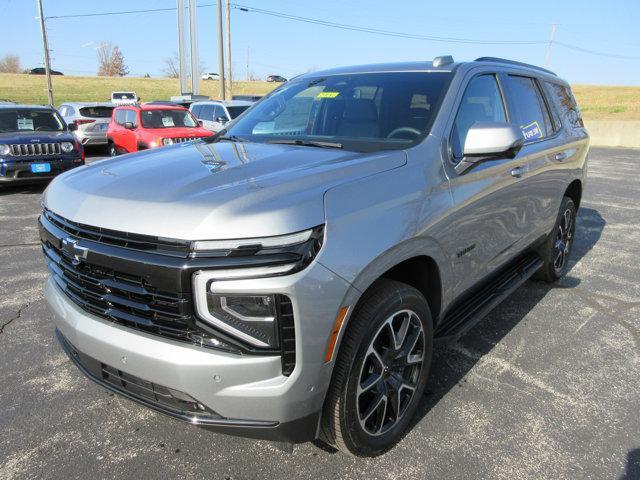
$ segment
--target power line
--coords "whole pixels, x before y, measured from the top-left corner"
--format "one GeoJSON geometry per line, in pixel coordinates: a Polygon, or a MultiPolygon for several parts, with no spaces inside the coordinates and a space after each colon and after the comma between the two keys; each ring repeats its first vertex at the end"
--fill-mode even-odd
{"type": "Polygon", "coordinates": [[[640,57],[635,56],[630,56],[614,54],[595,51],[571,44],[559,41],[555,41],[554,44],[573,50],[593,55],[606,57],[611,58],[623,59],[632,60],[640,60],[640,57]]]}
{"type": "MultiPolygon", "coordinates": [[[[95,17],[117,15],[124,15],[145,13],[166,12],[174,12],[177,10],[174,6],[173,8],[162,8],[150,9],[138,10],[120,11],[104,12],[94,13],[80,14],[66,15],[48,16],[45,18],[46,20],[53,19],[65,19],[76,18],[95,17]]],[[[210,3],[206,4],[197,5],[197,8],[211,7],[216,5],[216,3],[210,3]]]]}
{"type": "Polygon", "coordinates": [[[413,34],[384,30],[373,28],[339,23],[306,17],[299,16],[237,4],[232,4],[232,7],[244,12],[251,12],[301,22],[310,23],[340,29],[402,38],[450,43],[480,44],[511,45],[520,45],[543,44],[548,42],[544,40],[489,40],[436,36],[413,34]]]}

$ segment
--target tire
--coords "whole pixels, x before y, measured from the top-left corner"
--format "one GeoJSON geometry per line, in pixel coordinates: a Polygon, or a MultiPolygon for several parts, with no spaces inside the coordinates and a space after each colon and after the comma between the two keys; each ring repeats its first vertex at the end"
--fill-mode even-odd
{"type": "Polygon", "coordinates": [[[414,288],[394,280],[380,279],[365,294],[354,311],[338,353],[322,416],[321,440],[342,451],[357,456],[373,457],[384,453],[400,441],[411,422],[424,391],[429,373],[433,346],[433,327],[431,314],[427,302],[422,294],[414,288]],[[401,339],[399,350],[384,347],[397,345],[396,338],[401,339]]]}
{"type": "Polygon", "coordinates": [[[574,241],[577,211],[574,203],[572,199],[568,197],[564,197],[561,203],[560,209],[554,227],[538,251],[544,263],[534,276],[535,279],[551,283],[556,281],[566,274],[568,270],[568,260],[570,256],[574,241]]]}
{"type": "Polygon", "coordinates": [[[117,148],[113,142],[109,142],[108,144],[107,151],[110,157],[113,157],[118,156],[118,152],[117,148]]]}

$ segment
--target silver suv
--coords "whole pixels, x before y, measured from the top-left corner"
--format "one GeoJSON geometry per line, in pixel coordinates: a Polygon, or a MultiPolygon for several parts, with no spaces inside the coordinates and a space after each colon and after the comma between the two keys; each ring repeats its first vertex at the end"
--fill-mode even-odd
{"type": "Polygon", "coordinates": [[[569,86],[550,71],[494,57],[456,64],[449,56],[432,61],[351,67],[305,74],[282,85],[213,138],[128,155],[80,168],[57,178],[47,189],[39,222],[43,248],[51,273],[45,289],[61,345],[85,375],[107,388],[165,414],[216,431],[291,443],[320,439],[354,455],[375,456],[393,447],[408,427],[427,383],[434,339],[456,339],[531,276],[553,282],[567,272],[585,176],[589,140],[569,86]]]}
{"type": "Polygon", "coordinates": [[[106,134],[115,105],[110,103],[82,102],[70,102],[59,105],[58,111],[68,125],[74,123],[78,126],[74,133],[82,145],[107,145],[107,139],[106,134]]]}

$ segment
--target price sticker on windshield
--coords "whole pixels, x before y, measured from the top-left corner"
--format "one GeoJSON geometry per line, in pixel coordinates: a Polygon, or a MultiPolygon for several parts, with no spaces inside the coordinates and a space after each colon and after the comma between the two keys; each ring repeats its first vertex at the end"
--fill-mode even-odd
{"type": "Polygon", "coordinates": [[[319,99],[324,98],[336,98],[339,94],[339,92],[335,92],[326,91],[322,92],[321,92],[315,97],[319,99]]]}
{"type": "Polygon", "coordinates": [[[162,122],[164,127],[174,127],[175,125],[172,117],[162,117],[162,122]]]}
{"type": "Polygon", "coordinates": [[[17,126],[18,130],[34,130],[34,124],[33,120],[29,118],[19,117],[17,120],[17,126]]]}

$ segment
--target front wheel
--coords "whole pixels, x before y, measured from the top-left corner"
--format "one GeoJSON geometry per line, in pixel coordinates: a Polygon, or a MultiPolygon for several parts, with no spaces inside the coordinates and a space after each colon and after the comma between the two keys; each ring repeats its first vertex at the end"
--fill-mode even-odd
{"type": "Polygon", "coordinates": [[[573,200],[568,197],[564,197],[553,229],[541,247],[538,251],[541,256],[543,261],[543,265],[535,275],[534,278],[548,282],[554,282],[566,274],[569,268],[569,259],[574,241],[577,211],[573,200]]]}
{"type": "Polygon", "coordinates": [[[381,279],[363,297],[355,310],[341,345],[323,412],[322,439],[341,450],[357,456],[377,456],[392,448],[402,437],[411,422],[425,388],[430,368],[433,342],[433,331],[432,320],[428,305],[423,295],[414,288],[396,281],[381,279]]]}

